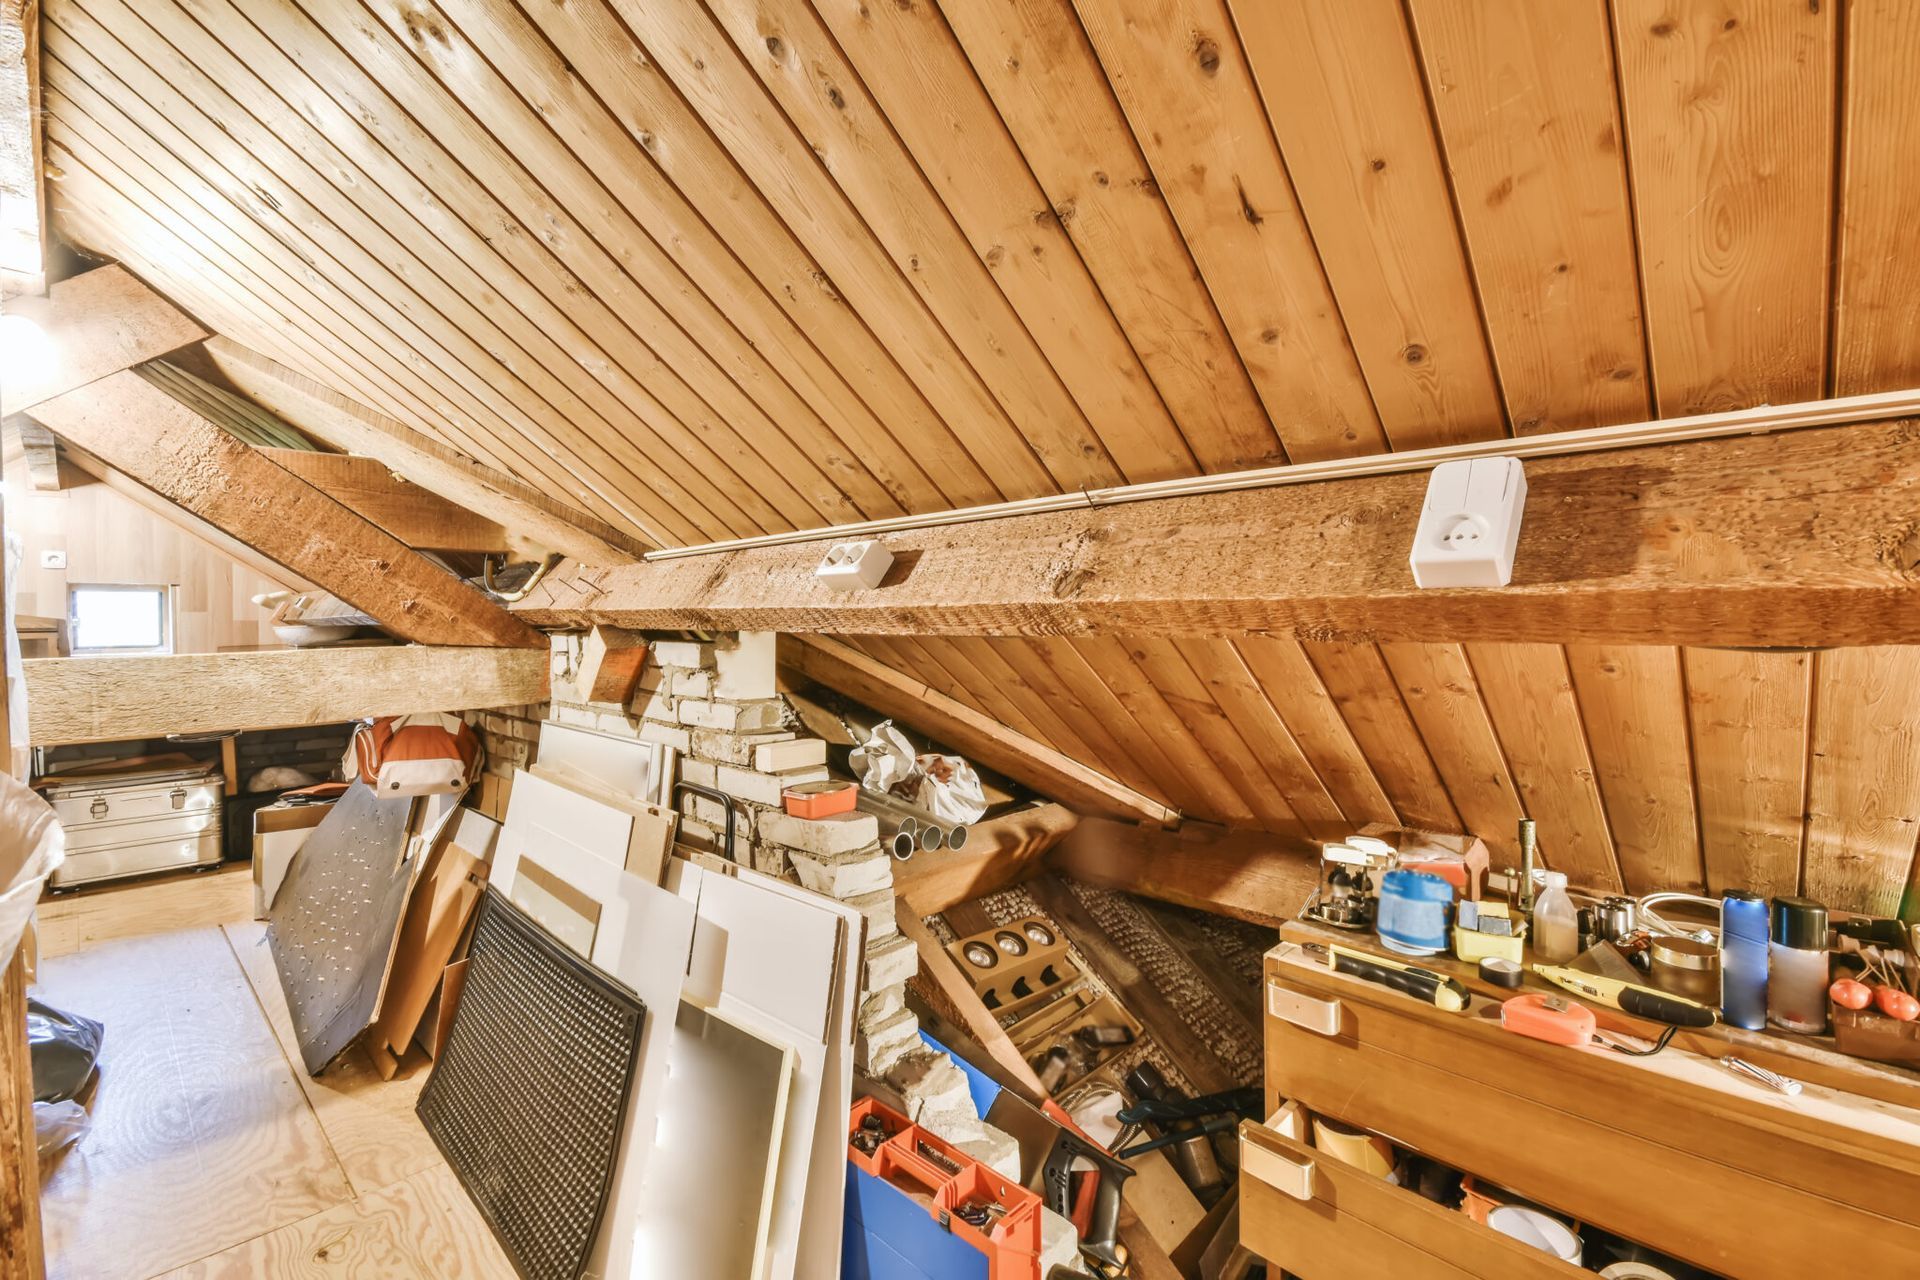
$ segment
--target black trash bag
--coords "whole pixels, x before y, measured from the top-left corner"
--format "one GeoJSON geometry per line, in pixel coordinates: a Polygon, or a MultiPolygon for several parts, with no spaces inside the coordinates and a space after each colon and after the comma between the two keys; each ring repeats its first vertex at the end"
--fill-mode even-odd
{"type": "Polygon", "coordinates": [[[105,1029],[100,1022],[59,1010],[30,997],[28,1001],[27,1027],[35,1101],[53,1103],[77,1097],[95,1069],[105,1029]]]}

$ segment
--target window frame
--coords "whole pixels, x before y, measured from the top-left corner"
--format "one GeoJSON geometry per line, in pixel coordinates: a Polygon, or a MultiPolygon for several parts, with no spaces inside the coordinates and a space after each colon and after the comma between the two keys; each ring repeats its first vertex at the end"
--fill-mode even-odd
{"type": "Polygon", "coordinates": [[[172,584],[132,583],[69,583],[68,590],[69,653],[75,657],[142,655],[169,655],[173,653],[175,640],[174,617],[175,593],[172,584]],[[80,592],[100,592],[157,594],[159,607],[160,641],[157,646],[83,646],[80,642],[81,629],[77,609],[77,598],[80,592]]]}

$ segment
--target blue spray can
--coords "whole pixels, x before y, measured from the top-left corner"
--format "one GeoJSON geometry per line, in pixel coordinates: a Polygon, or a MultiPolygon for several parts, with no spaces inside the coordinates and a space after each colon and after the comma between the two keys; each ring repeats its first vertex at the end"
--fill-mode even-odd
{"type": "Polygon", "coordinates": [[[1725,893],[1722,900],[1721,933],[1721,990],[1722,1018],[1730,1025],[1753,1030],[1764,1029],[1767,1019],[1767,999],[1769,928],[1768,902],[1762,895],[1736,890],[1725,893]]]}

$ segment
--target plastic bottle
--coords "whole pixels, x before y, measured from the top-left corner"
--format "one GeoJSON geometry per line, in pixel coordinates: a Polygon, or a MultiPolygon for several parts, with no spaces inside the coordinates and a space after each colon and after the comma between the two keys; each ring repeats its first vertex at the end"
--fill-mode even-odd
{"type": "Polygon", "coordinates": [[[1723,1020],[1730,1025],[1752,1030],[1763,1029],[1767,1020],[1767,991],[1769,972],[1769,910],[1764,896],[1741,890],[1730,890],[1723,896],[1721,911],[1721,1003],[1723,1020]]]}
{"type": "Polygon", "coordinates": [[[1577,913],[1566,890],[1567,878],[1565,872],[1547,871],[1544,875],[1545,887],[1534,903],[1531,928],[1531,940],[1535,954],[1542,962],[1560,964],[1573,959],[1579,952],[1577,913]]]}
{"type": "Polygon", "coordinates": [[[1804,1034],[1823,1034],[1828,1028],[1827,988],[1829,983],[1829,960],[1827,948],[1828,912],[1823,905],[1804,898],[1776,897],[1773,901],[1768,997],[1769,1019],[1776,1027],[1804,1034]]]}

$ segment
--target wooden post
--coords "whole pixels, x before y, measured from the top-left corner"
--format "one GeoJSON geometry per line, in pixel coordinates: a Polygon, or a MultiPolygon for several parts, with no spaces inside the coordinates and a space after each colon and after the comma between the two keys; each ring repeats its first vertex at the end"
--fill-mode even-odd
{"type": "MultiPolygon", "coordinates": [[[[23,954],[16,948],[0,978],[0,1275],[21,1280],[44,1280],[45,1270],[31,1072],[26,1033],[26,980],[23,954]]],[[[8,712],[11,690],[4,675],[0,673],[0,763],[0,768],[11,768],[13,759],[8,712]]],[[[13,626],[10,612],[0,624],[0,644],[10,640],[13,626]]],[[[5,600],[8,586],[0,557],[0,603],[5,600]]],[[[0,508],[0,537],[4,532],[4,510],[0,508]]]]}

